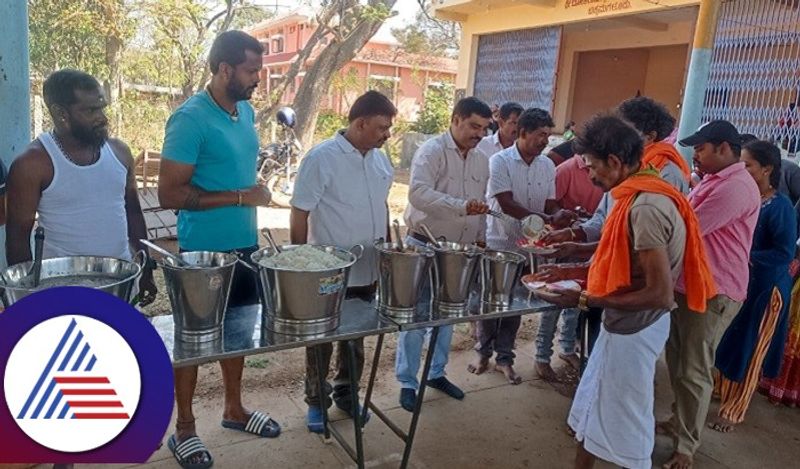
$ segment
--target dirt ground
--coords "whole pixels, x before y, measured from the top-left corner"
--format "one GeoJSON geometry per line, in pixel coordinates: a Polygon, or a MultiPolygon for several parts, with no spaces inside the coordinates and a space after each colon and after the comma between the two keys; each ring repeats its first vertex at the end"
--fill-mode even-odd
{"type": "MultiPolygon", "coordinates": [[[[547,383],[534,376],[534,340],[539,321],[538,315],[523,317],[516,348],[518,370],[525,380],[520,386],[509,385],[498,372],[475,376],[466,371],[466,365],[473,357],[473,340],[470,324],[456,325],[447,372],[450,378],[461,386],[468,395],[464,402],[450,399],[435,391],[428,391],[410,468],[556,468],[572,466],[575,443],[566,433],[565,420],[577,382],[577,373],[559,359],[554,359],[554,367],[559,377],[559,383],[547,383]]],[[[216,458],[215,467],[227,468],[298,467],[307,468],[356,467],[336,444],[321,444],[318,437],[306,431],[304,421],[303,385],[305,354],[302,348],[246,357],[242,389],[246,405],[270,411],[285,429],[281,438],[267,441],[221,428],[218,424],[223,391],[219,365],[201,365],[194,405],[198,420],[198,430],[216,458]]],[[[705,432],[695,468],[795,467],[800,456],[800,414],[797,410],[770,406],[762,396],[755,396],[747,421],[732,434],[724,435],[710,431],[705,432]]],[[[409,422],[408,414],[397,405],[398,384],[394,378],[395,333],[385,336],[373,401],[397,422],[409,422]]],[[[403,448],[392,432],[377,420],[366,427],[365,441],[368,468],[398,468],[403,448]]],[[[408,171],[397,171],[389,200],[391,218],[401,220],[407,201],[408,171]]],[[[259,214],[259,220],[271,228],[279,243],[288,243],[288,217],[286,209],[269,208],[259,214]]],[[[665,366],[661,361],[656,379],[656,417],[668,416],[671,398],[665,366]]],[[[156,278],[161,292],[156,302],[144,309],[147,315],[171,314],[161,272],[157,269],[156,278]]],[[[153,469],[171,469],[178,466],[164,446],[152,456],[146,467],[153,469]]],[[[653,456],[654,467],[660,467],[672,451],[670,442],[659,436],[653,456]]],[[[370,369],[376,338],[365,339],[366,357],[365,371],[370,369]]],[[[174,252],[178,249],[175,240],[163,240],[158,243],[174,252]]],[[[351,431],[345,420],[335,423],[341,431],[351,431]]],[[[339,421],[343,416],[334,409],[331,417],[339,421]]],[[[598,467],[605,469],[613,466],[601,462],[598,467]]],[[[710,417],[717,411],[713,402],[710,417]]]]}

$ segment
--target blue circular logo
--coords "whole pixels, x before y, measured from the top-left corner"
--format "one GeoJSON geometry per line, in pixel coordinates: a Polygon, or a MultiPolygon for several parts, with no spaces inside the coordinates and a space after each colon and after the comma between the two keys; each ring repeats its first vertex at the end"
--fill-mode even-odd
{"type": "Polygon", "coordinates": [[[64,287],[45,290],[25,297],[0,314],[0,373],[4,384],[0,409],[0,438],[5,449],[0,455],[0,462],[143,463],[156,450],[169,424],[172,411],[174,394],[172,365],[161,338],[146,318],[132,306],[109,294],[93,289],[78,287],[64,287]]]}

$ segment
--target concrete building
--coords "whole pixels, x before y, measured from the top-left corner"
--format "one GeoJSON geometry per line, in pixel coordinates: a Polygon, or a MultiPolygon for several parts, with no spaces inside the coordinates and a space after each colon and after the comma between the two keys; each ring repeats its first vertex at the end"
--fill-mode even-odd
{"type": "MultiPolygon", "coordinates": [[[[354,59],[343,68],[331,87],[331,92],[321,105],[323,109],[333,110],[338,113],[346,113],[354,99],[369,88],[380,91],[393,100],[403,119],[414,120],[424,101],[424,93],[428,87],[455,83],[457,62],[452,59],[405,53],[395,44],[373,40],[367,43],[354,59]]],[[[248,32],[261,41],[265,49],[261,91],[269,93],[297,58],[298,53],[304,48],[317,26],[312,12],[300,9],[250,27],[248,32]]],[[[302,70],[282,98],[283,103],[290,105],[305,74],[302,70]]],[[[315,60],[313,52],[309,61],[315,60]]]]}
{"type": "MultiPolygon", "coordinates": [[[[579,124],[595,113],[612,107],[627,98],[642,94],[663,102],[679,118],[699,0],[434,0],[433,6],[436,17],[461,22],[463,32],[455,87],[462,93],[474,95],[491,103],[513,100],[551,110],[559,128],[572,119],[579,124]]],[[[715,40],[709,85],[703,109],[703,119],[724,118],[734,121],[744,131],[775,140],[787,148],[800,137],[800,121],[796,105],[800,86],[800,0],[730,0],[723,2],[715,40]]]]}

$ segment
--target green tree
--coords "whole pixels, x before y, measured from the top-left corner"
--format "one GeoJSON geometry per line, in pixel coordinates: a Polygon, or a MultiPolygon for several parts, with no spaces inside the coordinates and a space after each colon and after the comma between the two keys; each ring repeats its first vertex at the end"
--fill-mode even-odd
{"type": "Polygon", "coordinates": [[[131,15],[133,3],[122,0],[28,0],[29,22],[29,49],[32,73],[42,79],[58,69],[69,67],[86,71],[99,79],[105,87],[108,101],[113,105],[117,102],[122,85],[121,61],[125,46],[132,37],[137,26],[137,19],[131,15]]]}
{"type": "Polygon", "coordinates": [[[450,85],[444,85],[442,86],[432,86],[427,89],[424,96],[424,104],[416,122],[411,126],[411,130],[420,133],[432,135],[444,132],[448,127],[454,101],[454,88],[450,85]]]}
{"type": "Polygon", "coordinates": [[[210,75],[206,61],[206,51],[217,34],[230,28],[243,28],[272,16],[269,10],[256,4],[256,0],[28,0],[29,10],[31,67],[34,77],[42,79],[54,71],[66,67],[80,69],[97,77],[104,85],[109,103],[113,134],[125,140],[137,154],[144,149],[157,149],[161,146],[164,124],[176,104],[192,94],[207,81],[210,75]],[[131,90],[123,94],[124,84],[151,85],[147,92],[131,90]],[[178,88],[180,92],[177,98],[174,94],[155,87],[178,88]]]}
{"type": "Polygon", "coordinates": [[[459,22],[440,20],[430,15],[431,0],[417,0],[421,10],[416,16],[413,22],[401,28],[392,28],[392,33],[406,52],[439,56],[453,57],[457,55],[460,43],[461,29],[459,22]]]}
{"type": "Polygon", "coordinates": [[[391,10],[397,0],[321,0],[315,20],[316,28],[307,42],[276,86],[258,115],[259,121],[263,123],[269,119],[280,105],[280,100],[290,83],[293,83],[299,72],[304,68],[306,73],[298,89],[292,106],[298,112],[295,130],[303,145],[307,147],[312,143],[320,110],[319,103],[330,89],[334,77],[363,47],[378,30],[385,20],[394,14],[391,10]]]}
{"type": "Polygon", "coordinates": [[[184,100],[194,94],[198,88],[203,87],[210,77],[210,71],[207,66],[206,53],[215,36],[230,29],[245,27],[269,17],[271,13],[251,0],[139,0],[142,17],[145,24],[145,29],[151,31],[151,35],[143,39],[138,51],[140,58],[138,75],[157,79],[159,84],[179,87],[184,100]]]}

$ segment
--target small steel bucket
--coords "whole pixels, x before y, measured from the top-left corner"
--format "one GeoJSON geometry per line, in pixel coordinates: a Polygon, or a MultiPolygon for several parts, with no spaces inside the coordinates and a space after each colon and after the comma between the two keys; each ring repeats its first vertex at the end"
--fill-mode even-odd
{"type": "Polygon", "coordinates": [[[516,252],[504,251],[485,251],[481,263],[481,283],[482,299],[485,304],[489,305],[490,309],[497,311],[509,308],[513,297],[513,291],[521,276],[525,263],[525,256],[516,252]]]}
{"type": "MultiPolygon", "coordinates": [[[[363,253],[363,246],[357,244],[349,251],[333,246],[312,246],[342,259],[341,266],[316,270],[296,270],[274,266],[267,260],[277,253],[270,247],[260,249],[251,255],[251,259],[258,269],[264,310],[263,326],[268,330],[282,334],[299,335],[316,335],[335,330],[339,326],[341,307],[344,300],[349,277],[349,271],[363,253]]],[[[288,251],[300,247],[294,245],[280,246],[281,251],[288,251]]]]}
{"type": "Polygon", "coordinates": [[[428,281],[430,271],[435,253],[431,248],[418,246],[405,246],[401,253],[397,244],[384,242],[381,238],[375,244],[379,272],[378,285],[378,308],[381,313],[389,317],[401,319],[409,319],[413,318],[424,282],[428,281]]]}
{"type": "Polygon", "coordinates": [[[172,308],[175,327],[176,340],[193,343],[213,342],[221,339],[224,319],[233,278],[234,269],[239,258],[234,254],[204,251],[195,251],[175,254],[190,265],[186,267],[179,266],[171,259],[165,256],[162,266],[168,293],[172,308]]]}
{"type": "Polygon", "coordinates": [[[434,285],[433,303],[436,311],[441,315],[462,315],[466,313],[467,305],[472,287],[478,273],[478,264],[483,250],[475,245],[441,241],[436,246],[432,246],[435,252],[434,285]]]}
{"type": "Polygon", "coordinates": [[[3,270],[0,276],[0,285],[3,289],[2,301],[8,307],[33,292],[60,286],[83,286],[107,292],[125,301],[130,302],[135,283],[141,274],[142,265],[135,262],[109,257],[77,256],[68,256],[42,260],[40,284],[35,289],[32,285],[32,278],[28,275],[33,265],[33,261],[16,264],[3,270]]]}

